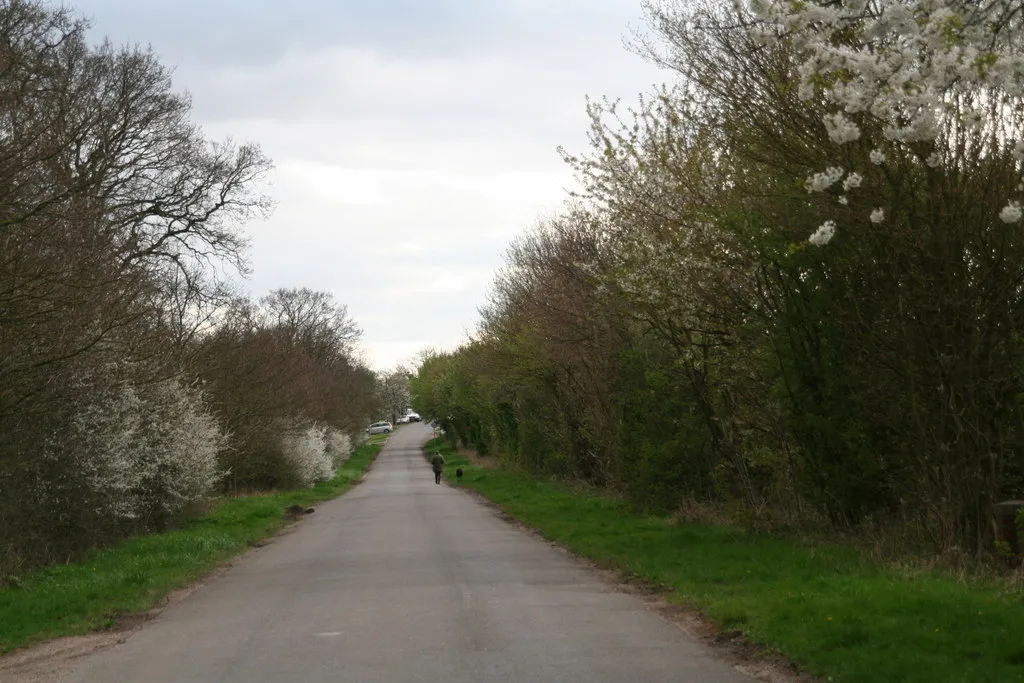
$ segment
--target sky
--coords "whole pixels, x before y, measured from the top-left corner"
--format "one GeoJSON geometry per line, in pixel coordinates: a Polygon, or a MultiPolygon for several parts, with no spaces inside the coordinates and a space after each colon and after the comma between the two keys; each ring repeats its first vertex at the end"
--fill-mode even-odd
{"type": "Polygon", "coordinates": [[[174,72],[173,88],[192,95],[194,120],[213,138],[258,143],[276,165],[266,184],[277,206],[269,219],[249,223],[251,273],[242,288],[257,297],[282,286],[330,291],[362,329],[361,354],[378,371],[409,363],[425,348],[454,349],[474,330],[494,275],[511,240],[560,207],[575,178],[556,150],[560,144],[572,153],[586,149],[585,96],[620,98],[631,103],[666,76],[623,46],[634,30],[645,27],[639,0],[70,0],[75,9],[92,20],[95,38],[150,46],[174,72]]]}

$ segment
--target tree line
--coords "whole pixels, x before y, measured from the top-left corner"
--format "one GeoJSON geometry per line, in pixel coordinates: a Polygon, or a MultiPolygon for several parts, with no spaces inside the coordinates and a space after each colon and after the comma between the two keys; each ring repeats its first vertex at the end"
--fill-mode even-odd
{"type": "Polygon", "coordinates": [[[1007,2],[753,3],[669,0],[645,3],[650,28],[632,47],[662,67],[671,80],[628,107],[609,99],[588,102],[590,150],[565,156],[581,186],[559,211],[511,243],[472,340],[456,350],[426,357],[411,385],[417,411],[440,419],[453,439],[515,467],[605,488],[647,510],[668,511],[709,506],[760,528],[860,529],[894,534],[906,548],[975,555],[993,550],[993,504],[1024,495],[1024,238],[1019,209],[1024,187],[1024,76],[1020,11],[1007,2]]]}
{"type": "Polygon", "coordinates": [[[190,98],[172,89],[170,71],[150,49],[89,43],[86,22],[72,10],[33,0],[0,1],[0,578],[77,555],[133,534],[170,528],[200,510],[214,494],[304,486],[330,476],[379,406],[375,374],[358,359],[355,346],[362,332],[331,293],[284,287],[257,299],[240,293],[236,274],[246,273],[246,238],[239,226],[272,208],[259,186],[272,164],[256,145],[209,140],[192,120],[190,98]]]}

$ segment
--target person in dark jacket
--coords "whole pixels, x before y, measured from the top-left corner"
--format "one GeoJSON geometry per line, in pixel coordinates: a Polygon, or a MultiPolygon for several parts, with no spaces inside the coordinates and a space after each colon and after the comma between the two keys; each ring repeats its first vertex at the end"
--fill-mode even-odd
{"type": "Polygon", "coordinates": [[[441,475],[444,463],[444,459],[440,452],[436,452],[431,459],[431,463],[435,477],[435,484],[440,484],[441,475]]]}

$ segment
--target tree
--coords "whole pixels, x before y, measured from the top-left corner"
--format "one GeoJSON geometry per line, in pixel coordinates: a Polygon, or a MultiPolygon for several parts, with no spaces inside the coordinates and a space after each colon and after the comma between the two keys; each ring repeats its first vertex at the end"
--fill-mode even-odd
{"type": "Polygon", "coordinates": [[[577,204],[514,243],[492,291],[477,338],[454,353],[429,358],[413,383],[415,405],[429,406],[458,440],[524,467],[599,484],[631,477],[627,495],[640,504],[676,505],[685,495],[740,503],[759,522],[780,512],[787,523],[826,520],[842,528],[898,523],[937,550],[982,553],[990,548],[992,502],[1024,493],[1024,345],[1021,338],[1024,246],[1019,203],[1024,188],[1022,18],[1020,3],[919,0],[719,3],[669,0],[645,4],[653,31],[633,47],[669,71],[676,82],[651,94],[625,115],[616,103],[591,103],[591,149],[568,158],[584,187],[577,204]]]}
{"type": "Polygon", "coordinates": [[[290,343],[302,348],[319,362],[325,362],[338,357],[350,355],[362,332],[349,316],[345,305],[335,303],[333,295],[328,292],[318,292],[305,288],[285,288],[275,290],[260,299],[265,324],[280,331],[290,343]]]}
{"type": "MultiPolygon", "coordinates": [[[[221,295],[217,269],[244,267],[244,241],[237,224],[270,208],[255,186],[271,165],[256,146],[209,142],[189,119],[190,100],[171,89],[170,73],[150,50],[88,44],[85,23],[71,12],[29,0],[0,3],[0,488],[9,493],[0,502],[0,555],[14,563],[45,561],[109,539],[110,526],[97,521],[95,534],[73,534],[89,518],[110,520],[111,510],[91,504],[105,497],[83,485],[64,486],[82,466],[101,471],[115,460],[116,444],[92,440],[68,446],[79,426],[88,433],[123,434],[122,428],[101,429],[106,414],[93,410],[95,401],[111,396],[145,396],[150,419],[171,420],[188,412],[197,424],[207,424],[204,402],[179,382],[186,341],[210,314],[207,304],[221,295]],[[44,490],[52,502],[51,514],[70,523],[39,527],[30,518],[44,490]]],[[[155,438],[151,458],[165,462],[187,455],[179,435],[155,438]]],[[[138,484],[160,499],[152,501],[155,510],[178,494],[152,479],[138,484]]],[[[201,430],[218,451],[217,428],[201,430]]],[[[152,516],[138,519],[134,532],[156,522],[152,516]]]]}
{"type": "Polygon", "coordinates": [[[256,301],[238,297],[219,318],[213,330],[198,341],[193,370],[203,382],[215,408],[233,437],[233,450],[224,457],[232,474],[226,483],[234,489],[269,487],[309,481],[313,470],[322,472],[323,447],[317,455],[309,455],[334,438],[334,432],[356,435],[376,406],[373,372],[353,359],[352,350],[360,332],[343,305],[336,304],[332,294],[305,289],[280,289],[256,301]],[[281,434],[288,434],[287,447],[282,451],[281,434]],[[299,456],[289,458],[284,450],[299,456]]]}
{"type": "MultiPolygon", "coordinates": [[[[751,2],[752,22],[741,13],[750,36],[763,42],[784,40],[794,48],[799,76],[799,98],[825,102],[822,121],[837,152],[850,144],[870,145],[870,165],[861,164],[850,171],[835,165],[806,179],[809,191],[822,192],[842,180],[845,193],[862,187],[864,175],[880,174],[892,156],[910,157],[928,168],[956,171],[967,157],[1011,155],[1019,163],[1024,161],[1024,17],[1019,1],[921,0],[792,3],[775,0],[751,2]]],[[[1024,171],[1019,168],[1002,209],[990,216],[1010,225],[1021,221],[1024,171]]],[[[832,238],[835,223],[819,228],[812,243],[823,245],[832,238]]],[[[886,206],[875,206],[869,217],[874,224],[885,221],[886,206]]]]}
{"type": "Polygon", "coordinates": [[[383,409],[385,415],[392,423],[396,423],[399,417],[403,416],[411,405],[410,386],[410,378],[412,374],[408,368],[400,365],[391,370],[377,374],[377,396],[379,404],[383,409]]]}

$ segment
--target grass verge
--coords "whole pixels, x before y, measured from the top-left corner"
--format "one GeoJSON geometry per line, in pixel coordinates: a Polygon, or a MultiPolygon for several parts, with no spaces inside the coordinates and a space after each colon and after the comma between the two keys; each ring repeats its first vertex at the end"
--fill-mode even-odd
{"type": "Polygon", "coordinates": [[[384,439],[372,438],[357,449],[333,479],[311,488],[277,493],[230,498],[219,502],[207,515],[191,520],[178,530],[132,538],[115,547],[94,552],[82,561],[51,567],[28,576],[17,586],[0,589],[0,655],[48,638],[82,634],[110,627],[121,617],[145,612],[158,604],[172,591],[185,587],[206,573],[276,532],[287,522],[283,512],[290,505],[309,505],[341,495],[368,470],[384,439]]]}
{"type": "Polygon", "coordinates": [[[665,589],[670,600],[699,610],[723,631],[737,631],[769,652],[778,652],[803,669],[834,683],[904,682],[909,683],[1005,683],[1024,680],[1024,598],[1003,584],[983,581],[962,582],[936,572],[902,572],[868,562],[850,548],[813,546],[750,534],[736,528],[672,524],[665,518],[636,516],[621,502],[571,491],[567,487],[512,472],[475,466],[437,438],[426,447],[441,450],[447,460],[445,475],[454,482],[456,466],[464,469],[463,485],[483,495],[523,523],[580,555],[665,589]]]}

